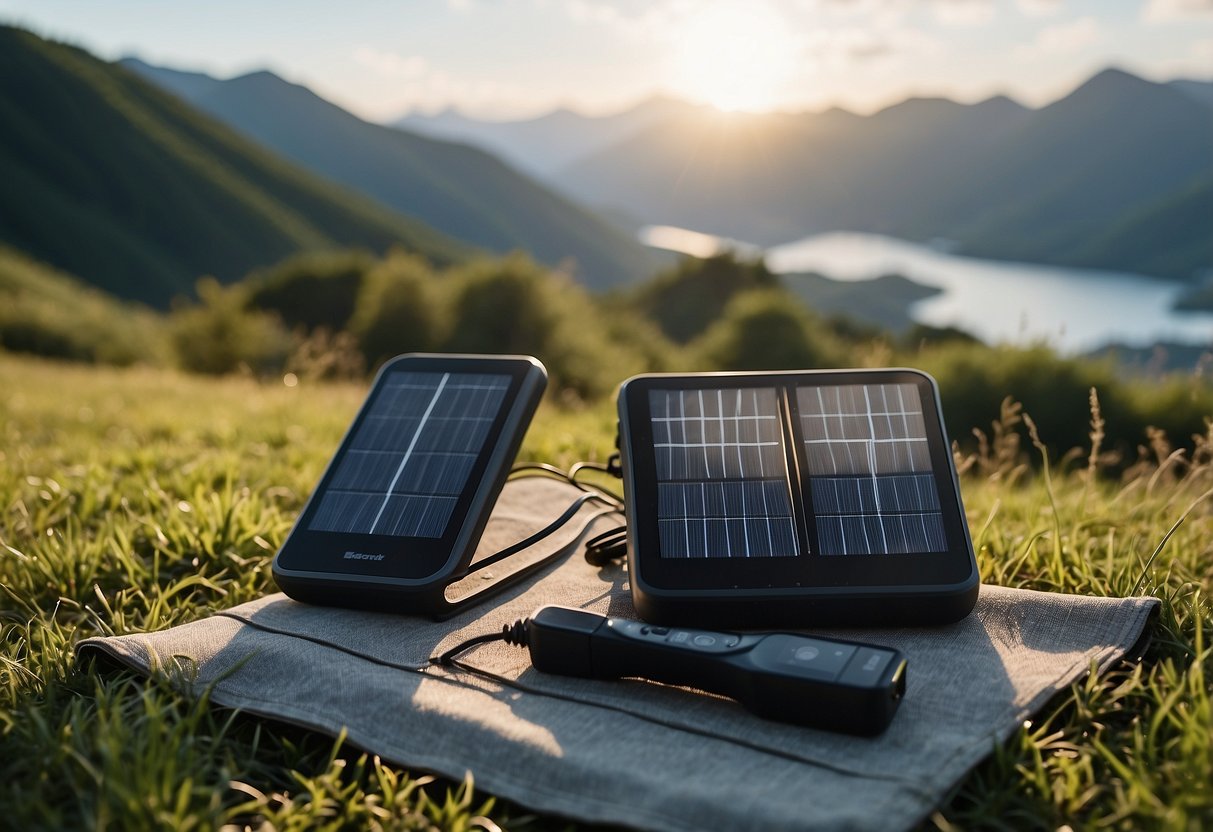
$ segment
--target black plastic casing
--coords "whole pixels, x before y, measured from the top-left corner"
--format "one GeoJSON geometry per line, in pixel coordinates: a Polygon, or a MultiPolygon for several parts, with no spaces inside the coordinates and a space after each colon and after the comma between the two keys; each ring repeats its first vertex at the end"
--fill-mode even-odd
{"type": "MultiPolygon", "coordinates": [[[[472,601],[469,597],[455,606],[444,595],[449,584],[459,579],[468,567],[548,381],[545,367],[534,357],[449,354],[406,354],[387,361],[377,374],[367,398],[273,562],[271,571],[279,587],[292,599],[313,604],[447,618],[472,601]],[[509,394],[460,498],[460,507],[443,539],[428,539],[314,532],[307,527],[314,509],[380,387],[393,372],[411,370],[436,372],[507,373],[513,376],[509,394]],[[381,561],[343,559],[342,552],[370,550],[385,555],[381,561]]],[[[494,583],[493,590],[503,589],[509,581],[494,583]]]]}
{"type": "Polygon", "coordinates": [[[980,578],[961,499],[959,482],[947,437],[936,381],[923,371],[905,368],[743,373],[649,374],[632,377],[621,386],[618,396],[619,435],[627,517],[629,580],[633,603],[641,618],[654,624],[749,629],[827,626],[868,627],[944,625],[969,615],[978,597],[980,578]],[[683,562],[698,573],[679,586],[676,580],[659,581],[653,576],[670,568],[663,564],[646,523],[655,523],[655,502],[639,497],[638,479],[655,477],[653,470],[638,471],[636,443],[652,442],[638,413],[647,413],[647,404],[637,403],[650,389],[693,384],[726,386],[738,383],[784,385],[798,381],[818,385],[891,383],[912,380],[931,393],[921,399],[929,423],[939,427],[932,456],[942,509],[949,524],[948,551],[937,555],[948,574],[943,581],[917,575],[907,566],[923,556],[881,555],[852,556],[743,559],[699,558],[683,562]],[[832,577],[828,583],[815,583],[812,560],[829,561],[832,577]],[[771,561],[805,561],[803,572],[792,577],[771,561]]]}
{"type": "MultiPolygon", "coordinates": [[[[765,658],[761,643],[768,639],[800,639],[794,634],[738,635],[738,648],[715,654],[658,643],[649,643],[621,634],[617,625],[630,626],[634,624],[571,608],[548,606],[537,610],[528,621],[528,645],[533,667],[541,672],[595,679],[638,678],[709,691],[737,700],[755,715],[775,721],[864,736],[874,736],[884,731],[894,717],[906,690],[907,660],[897,649],[876,648],[890,656],[880,677],[867,685],[811,678],[774,667],[765,658]]],[[[855,642],[813,639],[817,643],[872,647],[855,642]]]]}

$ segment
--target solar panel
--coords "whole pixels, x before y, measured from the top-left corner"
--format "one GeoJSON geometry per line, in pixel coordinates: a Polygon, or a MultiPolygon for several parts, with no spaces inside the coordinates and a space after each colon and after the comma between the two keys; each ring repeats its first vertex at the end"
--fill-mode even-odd
{"type": "Polygon", "coordinates": [[[509,375],[444,372],[404,372],[393,374],[381,388],[352,437],[309,524],[310,530],[405,537],[441,537],[501,407],[510,383],[509,375]]]}
{"type": "Polygon", "coordinates": [[[649,623],[744,627],[934,623],[953,621],[972,610],[980,583],[934,380],[919,370],[891,369],[637,375],[620,386],[620,448],[628,526],[628,577],[635,609],[649,623]]]}
{"type": "Polygon", "coordinates": [[[719,387],[649,391],[649,404],[657,482],[658,528],[661,556],[671,558],[789,557],[801,554],[802,544],[795,522],[797,497],[789,472],[789,455],[807,486],[801,498],[804,513],[811,516],[816,534],[802,545],[820,555],[894,554],[944,551],[947,540],[918,388],[912,383],[794,385],[800,432],[798,439],[780,416],[780,390],[774,387],[719,387]]]}
{"type": "Polygon", "coordinates": [[[928,444],[921,400],[916,386],[909,384],[865,384],[853,385],[797,387],[797,397],[813,513],[816,520],[818,552],[824,555],[885,554],[944,551],[948,546],[928,444]]]}
{"type": "Polygon", "coordinates": [[[719,389],[702,390],[652,390],[650,396],[658,487],[658,523],[663,557],[755,557],[794,556],[799,551],[775,388],[719,389]]]}
{"type": "Polygon", "coordinates": [[[526,356],[407,354],[386,362],[376,375],[366,399],[272,564],[274,578],[286,594],[299,601],[357,608],[445,615],[517,580],[523,570],[501,568],[470,591],[447,596],[446,589],[469,571],[481,536],[546,385],[546,371],[536,359],[526,356]]]}

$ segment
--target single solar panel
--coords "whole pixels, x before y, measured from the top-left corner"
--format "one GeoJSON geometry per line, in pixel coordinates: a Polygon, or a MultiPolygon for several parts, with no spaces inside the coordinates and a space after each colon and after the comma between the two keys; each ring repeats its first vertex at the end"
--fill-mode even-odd
{"type": "Polygon", "coordinates": [[[508,374],[414,373],[398,373],[383,386],[351,440],[309,525],[312,530],[405,537],[441,537],[510,386],[508,374]]]}
{"type": "Polygon", "coordinates": [[[286,594],[301,601],[364,608],[449,614],[454,607],[443,591],[469,568],[479,539],[546,384],[546,371],[531,357],[412,354],[395,358],[380,369],[365,402],[272,565],[275,578],[286,594]]]}

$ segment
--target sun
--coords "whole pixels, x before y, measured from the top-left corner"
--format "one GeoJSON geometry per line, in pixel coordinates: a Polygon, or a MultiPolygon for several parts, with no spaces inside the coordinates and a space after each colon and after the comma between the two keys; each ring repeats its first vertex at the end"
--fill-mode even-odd
{"type": "Polygon", "coordinates": [[[671,85],[675,93],[687,98],[712,105],[724,111],[763,111],[773,109],[792,81],[797,68],[796,41],[787,21],[764,3],[724,0],[715,3],[698,5],[678,29],[670,33],[674,45],[671,54],[671,85]]]}

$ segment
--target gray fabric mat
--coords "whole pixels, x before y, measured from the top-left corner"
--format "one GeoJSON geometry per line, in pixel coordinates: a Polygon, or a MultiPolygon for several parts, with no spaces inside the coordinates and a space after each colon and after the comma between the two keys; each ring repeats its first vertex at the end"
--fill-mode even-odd
{"type": "MultiPolygon", "coordinates": [[[[869,740],[764,721],[722,698],[636,681],[604,682],[540,674],[529,667],[526,650],[491,643],[467,652],[464,661],[509,679],[509,685],[453,669],[417,668],[430,656],[476,634],[495,631],[544,604],[558,603],[621,616],[634,616],[623,567],[593,568],[575,553],[531,582],[447,622],[307,606],[277,594],[162,632],[85,640],[80,651],[101,651],[142,672],[167,672],[195,692],[209,685],[214,703],[331,734],[347,729],[350,743],[408,767],[459,779],[471,770],[478,788],[542,812],[648,829],[753,828],[776,829],[904,829],[922,819],[964,775],[1048,699],[1092,668],[1106,669],[1137,641],[1157,600],[1093,598],[985,586],[973,615],[944,628],[833,632],[838,636],[898,647],[909,657],[908,691],[887,733],[869,740]]],[[[482,543],[484,552],[502,548],[559,515],[578,492],[555,480],[525,479],[507,484],[482,543]]],[[[547,545],[558,548],[582,532],[579,522],[547,545]]],[[[589,526],[599,532],[620,520],[598,517],[589,526]]]]}

